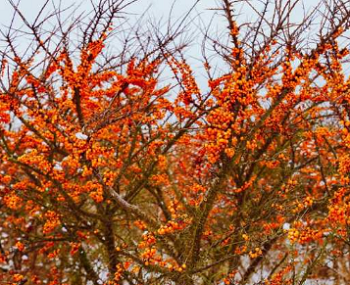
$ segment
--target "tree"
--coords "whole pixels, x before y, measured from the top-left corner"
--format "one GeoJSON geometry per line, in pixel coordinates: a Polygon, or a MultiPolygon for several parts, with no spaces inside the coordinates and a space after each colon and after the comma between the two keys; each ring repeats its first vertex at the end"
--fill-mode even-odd
{"type": "Polygon", "coordinates": [[[218,11],[228,22],[227,34],[214,37],[209,26],[203,29],[202,63],[207,73],[208,88],[199,88],[198,77],[186,59],[186,43],[182,39],[185,24],[190,22],[188,15],[175,26],[169,26],[164,35],[156,24],[153,31],[143,33],[141,24],[128,34],[119,20],[134,1],[116,0],[100,0],[89,16],[72,17],[59,7],[43,17],[48,1],[33,22],[26,19],[16,4],[9,0],[23,25],[19,30],[12,25],[2,33],[0,107],[0,206],[0,244],[1,280],[10,284],[252,284],[303,284],[308,279],[326,279],[338,285],[349,282],[347,274],[350,239],[349,216],[349,159],[350,135],[349,78],[344,70],[349,58],[347,31],[350,23],[349,2],[344,0],[321,1],[297,23],[293,23],[293,14],[301,3],[297,0],[285,0],[256,2],[221,0],[218,11]],[[241,6],[255,13],[254,21],[245,22],[236,13],[241,6]],[[28,49],[18,48],[18,38],[24,35],[31,40],[28,49]],[[114,50],[113,37],[121,40],[114,50]]]}

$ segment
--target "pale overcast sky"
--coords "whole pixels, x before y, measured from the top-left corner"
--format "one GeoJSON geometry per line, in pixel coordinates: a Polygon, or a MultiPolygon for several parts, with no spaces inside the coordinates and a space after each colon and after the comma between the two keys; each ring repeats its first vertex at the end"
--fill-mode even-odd
{"type": "MultiPolygon", "coordinates": [[[[140,0],[130,6],[125,10],[128,12],[141,15],[149,6],[149,14],[158,18],[162,16],[166,17],[168,14],[174,1],[172,0],[140,0]]],[[[33,18],[38,12],[45,1],[43,0],[22,0],[19,6],[23,13],[30,18],[33,18]]],[[[196,0],[177,0],[174,6],[174,10],[173,17],[179,17],[183,15],[192,7],[196,0]]],[[[13,10],[7,0],[0,0],[0,7],[2,18],[1,16],[0,22],[2,25],[6,24],[10,21],[13,10]]],[[[217,1],[213,0],[200,0],[196,7],[198,12],[206,12],[208,14],[212,14],[212,12],[208,12],[207,8],[213,8],[217,7],[217,1]]],[[[80,10],[90,10],[91,8],[90,0],[75,1],[73,0],[61,0],[63,7],[66,7],[73,4],[77,5],[81,2],[80,10]]],[[[53,0],[53,2],[58,4],[60,0],[53,0]]],[[[16,3],[19,0],[12,0],[16,3]]],[[[97,2],[97,0],[93,0],[93,2],[97,2]]]]}
{"type": "MultiPolygon", "coordinates": [[[[167,23],[170,11],[172,11],[171,16],[173,23],[185,16],[197,0],[175,0],[175,4],[173,0],[140,0],[127,7],[124,11],[128,13],[127,17],[131,26],[136,23],[138,18],[147,10],[146,14],[143,19],[146,24],[147,19],[152,19],[152,22],[158,22],[160,19],[163,24],[167,23]]],[[[195,19],[192,24],[189,37],[193,40],[192,45],[187,55],[190,59],[201,58],[201,53],[200,46],[202,37],[198,27],[199,22],[198,13],[206,23],[219,11],[209,10],[218,7],[220,1],[212,0],[200,0],[195,7],[190,16],[195,19]]],[[[21,0],[19,7],[20,10],[30,22],[33,21],[43,5],[47,1],[43,0],[21,0]]],[[[91,11],[92,8],[90,0],[50,0],[51,4],[44,10],[48,13],[53,10],[52,2],[57,5],[61,2],[63,7],[68,7],[71,5],[79,6],[76,14],[83,12],[91,11]]],[[[4,31],[11,21],[13,14],[13,9],[8,0],[0,0],[0,9],[2,17],[0,19],[0,29],[4,31]]],[[[220,30],[224,30],[226,25],[222,18],[217,17],[213,26],[220,30]]],[[[25,49],[27,45],[25,41],[17,38],[17,43],[25,49]]],[[[23,21],[16,21],[16,27],[20,29],[20,25],[23,21]]],[[[194,64],[198,63],[201,65],[203,64],[195,60],[194,64]]],[[[16,4],[19,0],[13,0],[16,4]]],[[[91,0],[95,3],[99,0],[91,0]]]]}
{"type": "MultiPolygon", "coordinates": [[[[163,16],[163,20],[167,18],[171,9],[174,0],[140,0],[130,6],[124,11],[135,14],[135,16],[140,15],[147,10],[149,16],[159,19],[163,16]]],[[[209,21],[214,14],[219,12],[211,9],[218,8],[220,1],[218,0],[199,0],[195,10],[193,16],[197,13],[201,14],[204,20],[209,21]]],[[[21,11],[30,19],[34,19],[42,6],[45,2],[45,0],[21,0],[19,6],[21,11]]],[[[198,0],[175,0],[174,8],[172,15],[174,19],[184,16],[197,1],[198,0]]],[[[0,0],[0,9],[1,13],[0,24],[2,26],[8,24],[14,11],[8,1],[18,2],[18,0],[0,0]]],[[[62,1],[62,7],[67,7],[71,5],[80,5],[79,11],[87,11],[91,10],[91,6],[90,1],[95,2],[99,0],[80,0],[76,1],[72,0],[50,0],[57,5],[62,1]]],[[[239,6],[237,12],[241,12],[244,18],[249,18],[253,12],[248,7],[248,5],[244,5],[245,9],[241,10],[239,6]]],[[[322,0],[301,0],[307,9],[319,3],[322,0]]],[[[301,8],[303,6],[299,5],[299,9],[296,9],[293,17],[297,20],[303,16],[301,8]]],[[[259,0],[251,1],[255,7],[259,9],[259,0]]],[[[219,19],[218,17],[215,23],[220,25],[219,19]]],[[[52,6],[49,5],[46,11],[49,11],[52,6]]]]}
{"type": "MultiPolygon", "coordinates": [[[[219,1],[213,0],[160,0],[138,0],[137,2],[132,4],[123,11],[129,13],[127,17],[131,25],[147,10],[144,20],[151,19],[156,22],[162,20],[164,25],[168,19],[170,11],[172,11],[171,16],[173,21],[184,17],[195,3],[198,2],[191,14],[192,18],[199,14],[200,14],[202,18],[209,22],[213,15],[219,12],[210,9],[219,7],[218,6],[219,1]]],[[[29,21],[33,21],[43,5],[47,1],[43,0],[20,0],[19,10],[24,14],[29,21]]],[[[99,0],[80,0],[76,1],[72,0],[50,0],[51,4],[44,10],[48,13],[53,10],[52,2],[57,5],[61,2],[63,7],[68,7],[71,5],[79,6],[77,14],[84,12],[91,11],[92,7],[90,1],[97,3],[99,0]]],[[[18,0],[0,0],[0,12],[1,10],[0,27],[1,30],[6,30],[6,26],[10,25],[13,13],[13,9],[9,3],[9,1],[18,2],[18,0]]],[[[226,26],[222,18],[217,17],[215,21],[215,26],[224,28],[226,26]]],[[[195,20],[193,23],[193,33],[197,35],[199,30],[194,29],[199,22],[195,20]]],[[[21,21],[16,22],[21,23],[21,21]]]]}
{"type": "MultiPolygon", "coordinates": [[[[200,21],[196,15],[201,14],[202,24],[208,25],[213,16],[215,15],[212,25],[212,32],[219,34],[224,30],[227,25],[223,17],[218,16],[220,12],[214,9],[219,7],[220,0],[200,0],[191,15],[194,18],[189,29],[190,33],[190,38],[193,39],[193,44],[187,55],[199,64],[201,63],[194,58],[201,58],[201,53],[200,46],[202,37],[198,26],[200,21]]],[[[125,9],[129,14],[128,18],[131,25],[147,10],[147,13],[144,19],[152,19],[156,21],[162,19],[165,24],[175,0],[140,0],[125,9]]],[[[23,14],[27,17],[29,21],[33,21],[43,5],[46,1],[44,0],[21,0],[19,7],[23,14]]],[[[46,9],[47,13],[53,10],[52,3],[57,5],[61,2],[63,7],[67,7],[71,5],[80,5],[78,9],[79,13],[86,11],[91,11],[91,5],[90,1],[96,2],[99,0],[50,0],[51,4],[46,9]]],[[[18,0],[0,0],[0,9],[1,13],[0,24],[0,29],[5,31],[12,18],[13,13],[13,9],[9,3],[11,1],[18,2],[18,0]]],[[[198,0],[176,0],[172,11],[172,17],[173,21],[184,16],[198,0]]],[[[253,14],[248,5],[244,5],[242,11],[239,6],[236,12],[240,12],[241,16],[240,20],[247,20],[251,18],[253,14]]],[[[302,7],[301,5],[295,11],[291,18],[297,22],[303,18],[302,7]]],[[[301,0],[305,5],[306,10],[320,2],[322,0],[301,0]]],[[[259,11],[258,0],[251,1],[259,11]]]]}

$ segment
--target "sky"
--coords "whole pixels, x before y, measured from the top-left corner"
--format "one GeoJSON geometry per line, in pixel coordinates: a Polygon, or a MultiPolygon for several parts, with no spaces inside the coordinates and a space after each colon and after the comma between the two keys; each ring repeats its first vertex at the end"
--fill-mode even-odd
{"type": "MultiPolygon", "coordinates": [[[[199,60],[201,52],[200,48],[201,42],[201,38],[198,25],[201,25],[198,15],[205,21],[210,20],[219,11],[209,10],[218,7],[218,2],[215,0],[151,0],[138,0],[137,2],[130,5],[124,11],[128,13],[126,16],[131,27],[138,22],[139,18],[144,14],[143,19],[146,24],[148,19],[157,23],[159,20],[165,27],[171,13],[171,20],[174,25],[179,22],[179,19],[183,18],[193,6],[197,3],[191,13],[192,25],[188,36],[192,39],[191,46],[188,50],[187,56],[189,61],[192,60],[191,65],[202,64],[199,60]]],[[[46,1],[44,0],[20,0],[19,9],[30,23],[34,21],[41,8],[46,1]]],[[[92,7],[90,1],[98,2],[98,0],[50,0],[50,3],[43,14],[53,11],[53,2],[56,6],[61,2],[62,7],[68,7],[71,5],[76,5],[77,9],[76,15],[83,12],[91,11],[92,7]]],[[[16,0],[0,0],[0,8],[2,16],[0,19],[0,30],[6,31],[11,22],[14,11],[9,1],[19,2],[16,0]]],[[[226,25],[221,18],[217,17],[214,21],[216,29],[220,30],[224,30],[226,25]]],[[[20,47],[24,49],[28,46],[24,37],[16,40],[20,47]]],[[[23,31],[23,24],[17,16],[14,26],[23,31]]],[[[131,0],[124,0],[126,2],[131,0]]]]}
{"type": "MultiPolygon", "coordinates": [[[[218,7],[218,2],[215,0],[139,0],[127,7],[124,11],[128,13],[127,17],[131,25],[138,22],[139,18],[145,13],[143,20],[150,19],[157,22],[160,21],[164,24],[168,21],[170,12],[173,23],[185,16],[194,4],[197,3],[191,14],[192,18],[199,19],[197,15],[201,15],[202,19],[209,20],[214,14],[218,14],[218,12],[209,9],[218,7]]],[[[16,3],[20,1],[19,8],[21,12],[30,22],[33,21],[43,5],[46,1],[44,0],[0,0],[0,8],[2,17],[0,19],[0,28],[3,32],[10,25],[14,11],[9,2],[12,1],[16,3]]],[[[53,10],[52,2],[56,5],[61,2],[63,7],[69,7],[70,5],[74,5],[78,7],[75,16],[82,12],[91,11],[91,1],[95,3],[99,0],[50,0],[51,3],[48,5],[46,11],[47,13],[53,10]]],[[[223,20],[218,17],[215,21],[215,25],[224,28],[223,20]]],[[[197,35],[196,27],[199,23],[199,21],[194,20],[192,30],[194,35],[197,35]]],[[[18,24],[16,27],[21,28],[19,19],[17,16],[17,21],[14,22],[18,24]]],[[[130,0],[125,0],[125,2],[132,1],[130,0]]]]}
{"type": "MultiPolygon", "coordinates": [[[[191,65],[198,71],[201,64],[201,47],[202,39],[201,28],[211,22],[211,31],[215,34],[219,35],[226,30],[227,25],[222,16],[222,11],[217,10],[220,4],[220,0],[138,0],[136,3],[132,4],[125,9],[130,27],[137,23],[142,14],[146,11],[144,18],[146,24],[148,19],[152,19],[153,22],[160,22],[166,25],[171,11],[171,20],[174,25],[178,20],[184,17],[196,2],[196,5],[191,14],[191,21],[185,22],[191,26],[188,29],[189,33],[188,35],[191,40],[191,45],[186,54],[191,65]]],[[[34,21],[36,16],[45,2],[45,0],[20,0],[19,9],[30,22],[34,21]]],[[[78,7],[75,15],[87,11],[91,11],[91,1],[96,3],[98,0],[51,0],[44,14],[53,10],[53,4],[57,5],[61,2],[63,7],[68,7],[75,4],[78,7]]],[[[0,30],[4,31],[11,21],[13,13],[13,9],[9,2],[11,1],[18,2],[18,0],[0,0],[0,8],[2,17],[0,19],[0,30]]],[[[250,20],[253,14],[251,9],[247,5],[237,7],[236,12],[241,14],[239,19],[244,20],[250,20]]],[[[302,10],[300,5],[292,16],[292,20],[298,21],[303,17],[302,10]]],[[[306,10],[322,0],[300,0],[306,4],[306,10]]],[[[19,40],[17,43],[25,49],[26,45],[24,38],[19,40]]],[[[21,22],[17,19],[15,26],[21,30],[21,22]]],[[[259,9],[258,0],[253,0],[255,7],[259,9]]]]}
{"type": "MultiPolygon", "coordinates": [[[[128,12],[135,16],[140,15],[147,10],[149,15],[158,18],[162,17],[167,17],[172,6],[173,0],[140,0],[126,8],[128,12]]],[[[183,16],[197,1],[196,9],[201,13],[205,13],[207,17],[211,13],[208,9],[217,7],[217,2],[214,0],[176,0],[173,11],[173,17],[176,18],[183,16]]],[[[22,12],[30,19],[34,19],[42,6],[45,2],[45,0],[21,0],[19,7],[22,12]]],[[[11,19],[13,12],[13,10],[9,2],[10,1],[18,2],[18,0],[0,0],[0,7],[2,14],[0,21],[0,25],[7,25],[11,19]]],[[[83,0],[79,1],[69,0],[61,0],[63,8],[72,5],[80,5],[79,11],[87,10],[91,9],[90,0],[83,0]]],[[[57,4],[61,1],[55,0],[53,2],[57,4]]],[[[97,2],[97,0],[92,0],[93,2],[97,2]]]]}
{"type": "MultiPolygon", "coordinates": [[[[218,12],[212,9],[218,8],[220,1],[218,0],[143,0],[139,0],[127,8],[127,12],[136,14],[134,16],[141,15],[144,11],[148,10],[148,14],[158,19],[162,17],[167,18],[173,5],[173,12],[172,14],[173,18],[178,18],[186,14],[192,6],[196,3],[196,11],[202,15],[204,19],[209,20],[213,15],[213,14],[218,12]]],[[[11,1],[16,3],[20,1],[20,10],[30,19],[35,17],[43,4],[45,0],[0,0],[0,8],[2,16],[0,20],[0,25],[4,25],[8,24],[14,11],[9,3],[11,1]]],[[[72,5],[80,5],[79,11],[89,10],[91,8],[90,1],[97,3],[98,0],[49,0],[57,4],[61,1],[63,8],[72,5]]],[[[300,0],[307,9],[321,1],[322,0],[300,0]]],[[[296,19],[301,16],[300,12],[302,12],[300,4],[293,17],[296,19]]],[[[249,18],[249,9],[243,9],[242,14],[249,18]]],[[[249,1],[254,4],[255,7],[259,7],[258,0],[249,1]]],[[[241,11],[239,6],[238,10],[241,11]]]]}
{"type": "MultiPolygon", "coordinates": [[[[194,18],[192,29],[195,35],[199,22],[199,14],[203,22],[208,23],[213,19],[213,28],[218,30],[225,29],[226,25],[224,18],[217,16],[223,12],[216,10],[220,5],[220,0],[138,0],[124,10],[129,13],[128,18],[132,21],[137,22],[137,20],[146,10],[146,18],[157,20],[163,20],[163,22],[168,21],[170,11],[172,11],[171,16],[172,20],[180,19],[186,15],[196,2],[195,8],[190,15],[194,18]]],[[[9,2],[12,1],[16,3],[20,2],[19,7],[21,12],[30,20],[34,20],[46,0],[0,0],[0,8],[2,17],[0,19],[0,29],[4,29],[11,21],[13,10],[9,2]]],[[[96,3],[99,0],[50,0],[51,3],[46,10],[48,13],[52,8],[52,2],[56,5],[61,2],[63,7],[67,7],[71,5],[79,6],[77,12],[91,11],[91,1],[96,3]]],[[[254,13],[249,9],[248,5],[241,5],[235,4],[237,7],[236,12],[241,14],[240,19],[249,20],[254,13]]],[[[296,21],[302,17],[302,5],[299,5],[296,9],[292,19],[296,21]]],[[[322,0],[299,0],[304,4],[307,9],[321,1],[322,0]]],[[[259,0],[248,0],[254,4],[255,8],[259,9],[259,0]]],[[[126,2],[132,0],[124,0],[126,2]]]]}
{"type": "MultiPolygon", "coordinates": [[[[152,19],[156,21],[162,20],[164,24],[169,18],[170,11],[172,22],[185,16],[194,4],[196,4],[191,14],[193,20],[191,30],[195,36],[199,35],[199,28],[200,22],[199,17],[202,21],[202,24],[208,24],[212,21],[212,30],[220,31],[226,29],[226,24],[223,17],[217,15],[222,15],[222,11],[216,10],[220,5],[221,0],[139,0],[124,9],[128,14],[128,18],[131,24],[136,23],[141,15],[146,11],[145,18],[152,19]]],[[[29,21],[33,21],[46,0],[0,0],[0,8],[1,12],[0,25],[0,30],[6,30],[6,26],[10,24],[12,18],[13,12],[10,2],[19,3],[19,9],[29,21]]],[[[68,7],[72,5],[78,6],[76,14],[87,11],[91,11],[91,2],[97,3],[100,0],[49,0],[49,4],[46,10],[47,13],[53,10],[53,4],[57,6],[61,2],[62,7],[68,7]]],[[[254,14],[247,4],[243,5],[235,4],[236,12],[240,14],[239,19],[244,20],[250,20],[254,14]]],[[[298,5],[292,17],[293,20],[297,21],[301,19],[303,15],[302,10],[302,5],[298,5]]],[[[308,9],[322,0],[298,0],[308,9]]],[[[249,2],[254,4],[254,8],[260,9],[259,4],[260,0],[249,0],[249,2]]],[[[126,3],[133,0],[125,0],[126,3]]],[[[274,3],[274,1],[269,2],[274,3]]]]}

